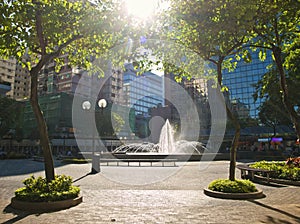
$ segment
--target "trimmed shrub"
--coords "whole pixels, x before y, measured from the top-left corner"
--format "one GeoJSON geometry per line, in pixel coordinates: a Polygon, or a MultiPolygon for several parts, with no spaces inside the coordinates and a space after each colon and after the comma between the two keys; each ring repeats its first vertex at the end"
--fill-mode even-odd
{"type": "Polygon", "coordinates": [[[24,159],[28,157],[23,153],[11,152],[10,152],[7,154],[7,159],[24,159]]]}
{"type": "Polygon", "coordinates": [[[63,163],[74,164],[84,164],[89,162],[90,161],[86,159],[72,158],[66,158],[62,160],[63,163]]]}
{"type": "Polygon", "coordinates": [[[209,190],[227,193],[244,193],[257,192],[257,190],[255,186],[251,181],[247,180],[238,180],[232,181],[228,179],[218,179],[211,182],[208,187],[209,190]]]}
{"type": "Polygon", "coordinates": [[[63,200],[70,199],[78,197],[80,192],[80,188],[76,186],[72,186],[72,179],[70,176],[62,175],[56,175],[54,180],[48,183],[47,182],[46,178],[40,177],[35,178],[32,174],[32,176],[28,178],[23,181],[25,187],[20,188],[15,191],[15,195],[18,200],[37,202],[58,201],[63,200]]]}
{"type": "Polygon", "coordinates": [[[254,162],[256,163],[250,165],[250,167],[263,169],[267,170],[271,170],[275,171],[274,173],[270,174],[270,177],[273,178],[278,179],[282,179],[296,181],[300,181],[300,168],[290,163],[286,162],[278,162],[274,161],[272,162],[264,161],[260,161],[258,162],[254,162]]]}

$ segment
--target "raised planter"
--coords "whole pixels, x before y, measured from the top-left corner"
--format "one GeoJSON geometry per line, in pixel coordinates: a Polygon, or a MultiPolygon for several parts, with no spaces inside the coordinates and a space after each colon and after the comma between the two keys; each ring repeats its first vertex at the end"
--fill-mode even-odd
{"type": "MultiPolygon", "coordinates": [[[[272,183],[287,185],[298,186],[300,186],[300,181],[296,181],[281,179],[270,178],[269,181],[272,183]]],[[[257,175],[255,175],[254,182],[257,181],[266,181],[267,183],[267,178],[263,176],[257,175]]]]}
{"type": "Polygon", "coordinates": [[[260,190],[259,188],[257,192],[245,193],[226,193],[222,192],[214,191],[208,189],[204,189],[204,194],[206,194],[208,196],[217,198],[228,199],[238,199],[242,200],[249,199],[256,199],[265,197],[262,190],[260,190]]]}
{"type": "Polygon", "coordinates": [[[69,199],[60,201],[40,202],[35,202],[21,201],[14,197],[11,200],[11,207],[16,209],[33,212],[42,212],[55,211],[69,208],[77,205],[81,203],[84,197],[80,196],[78,197],[73,199],[69,199]]]}

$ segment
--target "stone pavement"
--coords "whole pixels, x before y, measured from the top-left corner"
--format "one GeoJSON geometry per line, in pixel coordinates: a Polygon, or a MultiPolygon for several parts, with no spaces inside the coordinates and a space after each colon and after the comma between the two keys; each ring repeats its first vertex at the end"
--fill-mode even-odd
{"type": "MultiPolygon", "coordinates": [[[[288,186],[269,186],[257,184],[257,187],[263,190],[267,197],[255,200],[228,200],[212,198],[203,194],[203,190],[213,180],[219,178],[227,178],[229,165],[229,161],[199,162],[190,162],[179,168],[169,167],[109,167],[101,166],[101,173],[94,175],[88,175],[91,164],[74,165],[76,164],[63,165],[57,163],[56,173],[65,174],[73,176],[76,185],[80,185],[83,197],[83,203],[73,208],[50,213],[32,214],[12,209],[9,205],[15,189],[22,186],[21,181],[32,174],[43,175],[43,163],[28,160],[0,160],[0,223],[130,223],[190,223],[294,223],[300,223],[300,187],[288,186]]],[[[239,170],[236,177],[240,176],[239,170]]]]}

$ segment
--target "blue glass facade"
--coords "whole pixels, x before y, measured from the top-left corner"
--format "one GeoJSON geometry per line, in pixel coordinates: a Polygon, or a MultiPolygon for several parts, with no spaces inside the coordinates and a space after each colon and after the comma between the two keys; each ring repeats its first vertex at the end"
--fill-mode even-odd
{"type": "Polygon", "coordinates": [[[272,59],[271,54],[268,54],[265,61],[261,61],[258,56],[258,52],[252,52],[252,63],[246,63],[242,61],[238,62],[237,67],[233,72],[223,71],[223,81],[224,85],[228,87],[229,91],[229,97],[232,103],[234,100],[248,109],[250,117],[254,118],[258,118],[258,108],[262,102],[263,99],[258,99],[254,102],[253,94],[255,93],[255,88],[253,85],[257,83],[267,71],[268,71],[266,67],[270,64],[272,64],[272,59]]]}
{"type": "Polygon", "coordinates": [[[151,72],[146,72],[141,75],[137,75],[133,68],[133,66],[129,64],[130,65],[126,65],[126,70],[123,75],[123,88],[124,98],[125,104],[129,107],[133,107],[136,114],[140,114],[146,116],[149,114],[149,109],[161,105],[163,106],[164,102],[164,89],[163,78],[151,72]]]}

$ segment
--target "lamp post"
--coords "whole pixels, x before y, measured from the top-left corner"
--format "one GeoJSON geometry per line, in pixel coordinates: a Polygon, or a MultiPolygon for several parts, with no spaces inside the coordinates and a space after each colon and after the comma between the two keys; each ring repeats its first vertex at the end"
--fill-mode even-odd
{"type": "MultiPolygon", "coordinates": [[[[92,163],[91,174],[95,174],[100,172],[100,155],[96,155],[95,152],[95,131],[94,125],[92,125],[93,129],[92,136],[92,163]]],[[[103,110],[107,105],[107,103],[105,99],[101,99],[98,101],[98,105],[101,109],[101,114],[103,114],[103,110]]],[[[91,109],[91,103],[87,100],[82,103],[82,109],[85,110],[90,111],[91,109]]],[[[96,127],[96,124],[95,125],[96,127]]]]}

